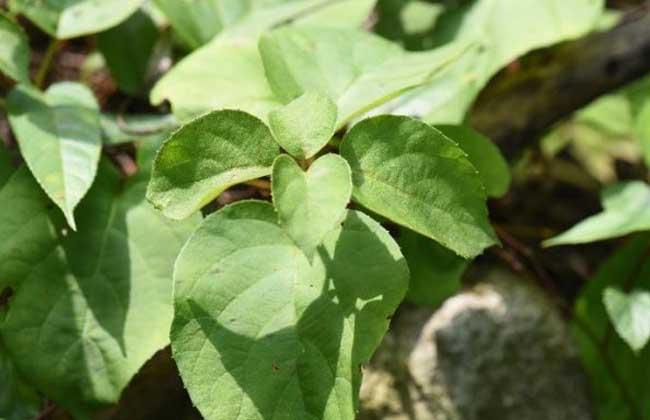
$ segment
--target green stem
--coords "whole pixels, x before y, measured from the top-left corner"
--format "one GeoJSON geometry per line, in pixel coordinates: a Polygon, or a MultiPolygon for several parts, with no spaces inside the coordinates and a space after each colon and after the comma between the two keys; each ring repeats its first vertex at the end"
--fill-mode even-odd
{"type": "Polygon", "coordinates": [[[4,98],[0,97],[0,109],[5,110],[6,108],[6,100],[4,98]]]}
{"type": "Polygon", "coordinates": [[[62,40],[53,39],[48,46],[47,50],[46,50],[41,63],[34,78],[34,85],[40,89],[43,87],[46,78],[49,71],[54,58],[56,54],[59,49],[63,44],[62,40]]]}

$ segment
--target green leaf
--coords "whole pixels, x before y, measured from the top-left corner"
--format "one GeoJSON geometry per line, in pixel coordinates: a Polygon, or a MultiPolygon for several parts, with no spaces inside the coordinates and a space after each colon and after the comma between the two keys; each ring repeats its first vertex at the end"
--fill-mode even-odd
{"type": "Polygon", "coordinates": [[[617,332],[630,346],[634,351],[638,352],[644,348],[650,338],[650,293],[645,291],[635,290],[628,294],[615,288],[608,288],[604,290],[603,301],[608,314],[617,332]]]}
{"type": "Polygon", "coordinates": [[[260,47],[264,60],[263,65],[253,37],[241,39],[221,36],[186,58],[157,83],[151,94],[151,101],[157,105],[166,99],[171,102],[174,114],[182,120],[216,109],[233,108],[242,109],[266,121],[269,112],[299,97],[306,92],[317,92],[328,96],[337,103],[339,110],[337,127],[340,128],[355,118],[401,94],[434,78],[454,61],[471,50],[471,46],[456,45],[425,53],[408,53],[396,45],[362,31],[328,27],[310,27],[296,24],[273,32],[262,40],[260,47]],[[224,63],[220,66],[213,66],[214,62],[224,63]],[[304,45],[316,45],[313,50],[304,45]]]}
{"type": "Polygon", "coordinates": [[[354,189],[353,196],[356,201],[373,211],[397,223],[435,240],[465,258],[474,257],[498,241],[488,220],[485,191],[478,173],[458,146],[437,130],[424,123],[407,117],[382,116],[365,120],[355,126],[348,132],[341,145],[341,155],[349,162],[352,169],[354,189]]]}
{"type": "Polygon", "coordinates": [[[407,296],[409,301],[418,305],[425,305],[433,307],[438,307],[448,298],[460,290],[461,286],[461,278],[470,262],[462,258],[428,238],[407,229],[401,228],[397,241],[409,267],[410,275],[409,290],[407,296]]]}
{"type": "Polygon", "coordinates": [[[502,197],[508,190],[510,185],[511,177],[508,164],[498,148],[491,140],[470,128],[465,126],[442,125],[435,127],[440,131],[459,145],[467,155],[468,159],[479,172],[483,181],[488,196],[495,197],[502,197]]]}
{"type": "Polygon", "coordinates": [[[7,107],[12,128],[16,136],[23,156],[28,166],[45,192],[61,209],[72,228],[76,229],[73,211],[93,183],[96,173],[101,150],[101,136],[98,105],[91,91],[83,85],[69,82],[61,82],[53,85],[43,94],[33,88],[19,84],[7,97],[7,107]]]}
{"type": "Polygon", "coordinates": [[[472,54],[467,54],[457,61],[446,77],[433,79],[430,83],[394,101],[384,111],[421,117],[431,123],[461,123],[465,114],[478,94],[496,72],[517,58],[532,50],[552,45],[562,41],[578,38],[597,27],[604,10],[605,0],[549,0],[545,1],[533,0],[481,0],[463,2],[450,8],[436,19],[434,29],[425,32],[425,39],[420,40],[420,44],[430,48],[453,41],[479,44],[480,48],[474,49],[472,54]]]}
{"type": "Polygon", "coordinates": [[[41,403],[41,399],[37,393],[27,384],[23,380],[16,371],[13,363],[9,358],[0,341],[0,383],[2,383],[2,387],[0,387],[0,419],[5,420],[20,420],[33,419],[37,418],[40,410],[41,403]]]}
{"type": "Polygon", "coordinates": [[[279,223],[288,233],[307,256],[311,257],[314,251],[326,235],[341,223],[346,214],[346,207],[350,200],[352,189],[350,168],[346,161],[338,155],[328,154],[315,161],[305,173],[292,158],[287,155],[281,155],[274,161],[272,179],[273,201],[279,216],[279,223]]]}
{"type": "Polygon", "coordinates": [[[579,244],[593,242],[623,236],[634,232],[650,230],[650,186],[640,181],[632,181],[618,184],[604,190],[601,199],[603,207],[603,212],[586,219],[567,231],[555,237],[544,242],[544,246],[553,246],[571,244],[579,244]]]}
{"type": "MultiPolygon", "coordinates": [[[[230,0],[225,8],[216,7],[218,0],[193,1],[193,8],[182,11],[169,11],[172,21],[184,19],[184,23],[178,23],[176,27],[193,25],[191,15],[210,16],[208,9],[228,10],[226,22],[233,23],[210,42],[181,61],[157,83],[151,93],[151,102],[157,105],[168,99],[175,114],[182,122],[212,110],[233,108],[246,111],[266,121],[268,112],[281,105],[269,87],[257,47],[258,37],[266,30],[297,18],[296,24],[302,24],[311,14],[318,15],[338,6],[348,5],[354,1],[355,15],[359,15],[358,6],[372,6],[367,0],[339,0],[333,3],[329,0],[302,0],[248,3],[238,0],[230,0]],[[223,64],[218,66],[213,65],[216,61],[223,64]]],[[[346,18],[332,21],[330,25],[343,26],[359,23],[346,18]]],[[[210,18],[205,30],[209,33],[218,28],[217,19],[210,18]]],[[[188,1],[162,0],[179,8],[188,1]]],[[[203,42],[191,35],[189,29],[187,39],[194,38],[191,44],[198,45],[203,42]]]]}
{"type": "Polygon", "coordinates": [[[284,103],[288,102],[311,90],[324,94],[336,101],[339,111],[337,128],[341,128],[349,122],[400,94],[426,82],[463,54],[469,47],[465,45],[454,45],[426,53],[407,53],[397,45],[374,35],[359,30],[300,26],[282,28],[266,34],[260,39],[260,50],[269,83],[276,97],[284,103]]]}
{"type": "Polygon", "coordinates": [[[279,153],[279,149],[268,128],[259,119],[240,111],[215,111],[191,122],[174,133],[163,145],[155,161],[152,177],[147,193],[147,198],[168,217],[175,219],[183,219],[196,212],[232,185],[271,174],[272,162],[279,153]]]}
{"type": "MultiPolygon", "coordinates": [[[[16,249],[13,264],[23,264],[22,256],[42,255],[38,260],[20,270],[22,276],[10,301],[6,318],[0,325],[0,333],[10,355],[25,378],[50,398],[73,413],[76,418],[86,418],[92,410],[116,401],[131,378],[152,355],[167,344],[172,315],[172,269],[174,260],[184,242],[198,222],[197,217],[182,223],[171,223],[147,203],[144,198],[146,183],[139,179],[125,183],[109,163],[103,162],[96,182],[78,209],[79,233],[70,232],[53,218],[49,224],[54,227],[58,241],[36,248],[29,235],[19,229],[10,239],[16,249]]],[[[9,218],[11,202],[2,201],[1,219],[9,218]]],[[[32,227],[32,221],[25,221],[19,228],[27,228],[35,237],[43,232],[32,227]]],[[[40,192],[33,181],[29,191],[40,192]]],[[[41,206],[47,201],[41,191],[41,206]]],[[[25,194],[27,190],[21,189],[17,194],[25,194]]]]}
{"type": "Polygon", "coordinates": [[[4,14],[0,12],[0,72],[21,83],[29,83],[29,68],[30,56],[28,40],[27,36],[21,26],[16,23],[4,14]]]}
{"type": "Polygon", "coordinates": [[[608,287],[623,289],[630,286],[644,290],[650,289],[650,262],[647,257],[650,249],[650,236],[645,234],[631,240],[604,263],[593,278],[589,280],[576,302],[572,325],[580,353],[582,363],[589,375],[594,401],[598,410],[598,418],[610,420],[627,420],[631,418],[650,419],[650,347],[646,346],[642,351],[636,354],[625,341],[612,331],[612,326],[603,299],[603,293],[608,287]],[[630,403],[636,405],[640,415],[630,411],[630,403]],[[629,398],[622,396],[621,387],[625,388],[629,398]],[[605,353],[608,359],[603,359],[605,353]]]}
{"type": "Polygon", "coordinates": [[[271,112],[269,116],[269,125],[276,140],[287,152],[299,159],[309,159],[317,153],[327,144],[334,134],[337,118],[337,109],[335,104],[326,96],[316,93],[308,92],[281,109],[271,112]]]}
{"type": "Polygon", "coordinates": [[[126,19],[138,9],[145,0],[117,0],[109,1],[87,0],[41,0],[37,1],[31,0],[9,0],[9,6],[12,11],[23,14],[45,32],[59,39],[67,39],[100,32],[117,25],[126,19]]]}
{"type": "Polygon", "coordinates": [[[175,317],[172,329],[172,349],[182,377],[193,401],[207,420],[238,419],[242,420],[291,419],[353,420],[361,376],[361,366],[368,361],[387,329],[390,318],[407,289],[408,270],[397,246],[386,231],[368,217],[350,210],[342,226],[328,234],[311,265],[282,228],[275,223],[272,205],[260,202],[242,202],[229,207],[208,217],[181,252],[175,269],[175,317]]]}
{"type": "Polygon", "coordinates": [[[119,25],[99,34],[97,38],[97,46],[104,57],[112,75],[121,90],[131,95],[138,95],[143,93],[152,55],[158,39],[158,30],[154,22],[148,14],[140,10],[119,25]]]}
{"type": "Polygon", "coordinates": [[[155,85],[150,94],[151,103],[157,105],[166,100],[170,101],[175,116],[181,121],[186,121],[212,110],[229,109],[240,109],[265,120],[269,112],[281,105],[275,98],[267,82],[261,59],[254,42],[247,42],[236,40],[213,42],[198,50],[180,62],[155,85]],[[223,63],[218,66],[212,64],[216,62],[223,63]]]}

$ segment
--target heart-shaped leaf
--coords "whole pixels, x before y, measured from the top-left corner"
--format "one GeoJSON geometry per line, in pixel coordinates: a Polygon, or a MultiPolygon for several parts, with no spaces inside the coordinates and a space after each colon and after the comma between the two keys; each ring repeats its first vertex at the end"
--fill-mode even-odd
{"type": "Polygon", "coordinates": [[[347,205],[350,200],[352,189],[350,168],[346,161],[338,155],[328,154],[315,161],[305,174],[300,167],[292,158],[286,155],[281,155],[274,161],[272,179],[273,201],[278,213],[280,225],[285,229],[307,256],[311,257],[315,249],[322,241],[326,234],[340,224],[345,215],[347,205]]]}
{"type": "Polygon", "coordinates": [[[0,247],[0,278],[10,274],[14,290],[5,319],[0,324],[0,334],[12,359],[27,381],[79,418],[87,418],[91,412],[102,406],[116,401],[133,376],[152,355],[167,344],[172,315],[172,269],[174,260],[185,240],[198,222],[197,217],[180,223],[171,223],[144,200],[146,182],[139,178],[125,182],[109,163],[103,162],[96,182],[78,209],[79,233],[69,231],[60,219],[47,217],[47,199],[33,179],[27,184],[28,171],[18,170],[16,174],[25,182],[11,194],[3,190],[0,205],[0,232],[5,233],[10,222],[18,222],[0,247]],[[39,205],[43,212],[20,216],[13,208],[16,204],[24,208],[28,203],[34,211],[39,205]],[[55,236],[53,241],[44,241],[40,236],[49,234],[55,236]],[[24,203],[31,193],[33,202],[24,203]]]}
{"type": "Polygon", "coordinates": [[[603,296],[603,301],[608,314],[617,332],[630,346],[636,353],[644,348],[650,338],[650,293],[645,291],[637,290],[627,294],[615,288],[610,287],[605,290],[603,296]]]}
{"type": "Polygon", "coordinates": [[[474,257],[497,241],[488,219],[485,191],[479,174],[460,147],[437,130],[424,123],[408,117],[384,116],[368,119],[356,125],[348,132],[341,145],[341,155],[351,164],[354,188],[353,193],[354,199],[371,210],[436,241],[466,258],[474,257]]]}
{"type": "Polygon", "coordinates": [[[23,156],[28,166],[45,192],[62,210],[70,226],[75,229],[74,209],[87,192],[94,180],[101,151],[101,132],[98,105],[91,91],[81,84],[64,82],[53,85],[43,94],[33,88],[20,84],[8,95],[7,104],[10,122],[18,141],[23,156]]]}
{"type": "Polygon", "coordinates": [[[28,40],[26,35],[21,26],[0,12],[0,72],[21,83],[29,83],[29,65],[30,57],[28,40]]]}
{"type": "Polygon", "coordinates": [[[282,228],[276,224],[273,206],[262,202],[240,202],[208,217],[187,244],[177,260],[175,275],[175,318],[172,329],[172,349],[182,377],[194,403],[207,420],[317,419],[332,420],[353,420],[363,364],[367,362],[387,329],[390,318],[407,289],[408,270],[397,246],[386,231],[368,217],[350,210],[341,228],[329,233],[311,265],[282,228]]]}
{"type": "Polygon", "coordinates": [[[334,134],[337,118],[337,109],[335,104],[326,96],[318,93],[308,92],[284,107],[269,114],[269,125],[276,140],[285,150],[293,156],[300,159],[309,159],[317,153],[327,144],[334,134]]]}
{"type": "Polygon", "coordinates": [[[23,14],[44,31],[53,36],[60,39],[66,39],[99,32],[117,25],[126,19],[140,7],[145,0],[115,0],[109,1],[87,0],[67,0],[63,1],[53,0],[36,1],[32,0],[10,0],[9,5],[14,12],[23,14]]]}
{"type": "Polygon", "coordinates": [[[279,148],[267,126],[255,117],[240,111],[215,111],[191,122],[174,133],[163,145],[155,161],[151,180],[147,193],[147,198],[168,217],[175,219],[183,219],[196,212],[232,185],[271,174],[273,161],[279,152],[279,148]]]}

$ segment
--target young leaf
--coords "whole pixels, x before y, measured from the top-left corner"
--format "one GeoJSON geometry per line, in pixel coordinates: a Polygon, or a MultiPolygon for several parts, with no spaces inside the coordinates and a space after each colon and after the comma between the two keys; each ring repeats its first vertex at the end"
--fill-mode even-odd
{"type": "Polygon", "coordinates": [[[634,232],[650,230],[650,186],[640,181],[632,181],[618,184],[604,190],[602,196],[603,212],[586,219],[560,235],[545,241],[543,246],[553,246],[569,244],[581,244],[623,236],[634,232]]]}
{"type": "Polygon", "coordinates": [[[33,88],[20,84],[7,96],[7,106],[10,122],[25,161],[41,186],[52,200],[61,208],[70,226],[75,230],[74,209],[93,183],[96,173],[101,150],[101,135],[98,106],[92,92],[83,85],[70,82],[64,82],[53,85],[43,94],[33,88]]]}
{"type": "Polygon", "coordinates": [[[149,15],[140,10],[119,25],[99,34],[97,38],[97,46],[104,57],[112,75],[121,89],[128,94],[137,95],[142,93],[144,88],[151,57],[158,39],[158,29],[149,15]]]}
{"type": "Polygon", "coordinates": [[[2,342],[0,342],[0,382],[2,385],[0,388],[0,419],[5,420],[21,420],[37,418],[40,410],[41,402],[40,396],[28,385],[23,380],[16,371],[14,364],[10,359],[3,347],[2,342]]]}
{"type": "Polygon", "coordinates": [[[407,289],[408,271],[397,246],[386,231],[368,217],[358,212],[350,211],[341,227],[328,234],[312,265],[274,220],[274,213],[271,204],[259,202],[240,202],[208,217],[180,254],[175,271],[175,317],[172,329],[172,349],[183,380],[195,405],[207,420],[256,420],[264,418],[353,420],[361,376],[361,366],[367,362],[387,329],[390,318],[407,289]]]}
{"type": "Polygon", "coordinates": [[[368,119],[356,125],[348,132],[341,145],[341,154],[351,165],[354,185],[353,196],[356,201],[375,212],[436,241],[465,258],[474,257],[498,241],[488,220],[485,191],[478,173],[458,145],[427,124],[407,117],[384,116],[368,119]]]}
{"type": "Polygon", "coordinates": [[[650,293],[644,291],[636,290],[628,294],[623,292],[618,289],[612,287],[605,289],[603,296],[603,301],[608,314],[617,332],[630,346],[636,353],[644,348],[650,338],[650,293]]]}
{"type": "Polygon", "coordinates": [[[86,0],[44,0],[40,1],[28,0],[9,0],[9,7],[13,11],[24,15],[45,32],[59,39],[66,39],[99,32],[117,25],[126,19],[140,7],[144,0],[118,0],[108,1],[86,0]]]}
{"type": "Polygon", "coordinates": [[[410,275],[409,290],[406,298],[412,303],[434,307],[441,305],[443,301],[451,296],[461,288],[461,278],[470,262],[462,258],[428,238],[402,227],[397,241],[409,267],[410,275]]]}
{"type": "MultiPolygon", "coordinates": [[[[144,201],[145,181],[125,182],[109,163],[103,162],[96,182],[78,209],[79,233],[69,232],[64,225],[52,220],[58,240],[43,254],[39,248],[40,258],[27,267],[21,267],[16,290],[10,301],[6,318],[0,325],[0,333],[10,355],[27,380],[78,418],[87,418],[91,411],[103,405],[116,402],[121,392],[133,376],[150,357],[169,342],[168,335],[172,317],[172,269],[174,260],[183,243],[198,222],[197,217],[181,223],[171,223],[144,201]]],[[[12,236],[9,242],[16,241],[13,265],[23,264],[22,256],[34,257],[29,252],[35,247],[27,233],[20,232],[21,237],[12,236]]],[[[29,191],[41,194],[41,203],[47,203],[46,198],[33,181],[29,191]]],[[[5,219],[10,212],[2,208],[0,218],[5,219]]],[[[1,201],[2,206],[12,207],[12,202],[1,201]]],[[[33,228],[32,235],[38,235],[42,232],[33,228]]]]}
{"type": "Polygon", "coordinates": [[[280,156],[274,161],[272,179],[273,201],[279,216],[279,223],[288,233],[309,258],[328,233],[341,223],[346,213],[346,207],[351,198],[352,186],[350,168],[346,161],[338,155],[328,154],[315,161],[306,173],[305,173],[292,158],[286,155],[280,156]]]}
{"type": "Polygon", "coordinates": [[[175,219],[183,219],[196,212],[232,185],[271,174],[273,161],[280,151],[267,126],[257,118],[240,111],[215,111],[191,122],[174,133],[163,145],[154,163],[152,178],[147,191],[147,198],[168,217],[175,219]]]}
{"type": "Polygon", "coordinates": [[[309,159],[317,153],[327,144],[334,134],[337,118],[337,107],[327,96],[316,93],[308,92],[284,107],[269,114],[269,125],[276,140],[284,150],[299,159],[309,159]]]}
{"type": "Polygon", "coordinates": [[[30,57],[28,40],[26,35],[21,26],[14,22],[4,14],[0,12],[0,72],[21,83],[29,83],[29,65],[30,57]]]}
{"type": "Polygon", "coordinates": [[[435,127],[459,145],[467,155],[468,159],[479,172],[483,181],[488,196],[495,197],[501,197],[506,193],[510,185],[511,177],[508,164],[496,145],[489,139],[470,128],[465,126],[442,125],[435,127]]]}

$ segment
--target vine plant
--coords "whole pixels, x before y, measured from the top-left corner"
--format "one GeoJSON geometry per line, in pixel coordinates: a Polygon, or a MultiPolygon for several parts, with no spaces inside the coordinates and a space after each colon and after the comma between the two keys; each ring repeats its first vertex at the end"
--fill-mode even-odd
{"type": "Polygon", "coordinates": [[[360,210],[348,209],[351,199],[369,210],[440,241],[469,258],[496,241],[487,221],[484,188],[476,171],[460,147],[436,129],[409,117],[381,116],[363,120],[345,135],[338,149],[331,145],[337,121],[337,106],[324,94],[308,92],[269,115],[269,127],[256,117],[240,111],[223,110],[207,114],[183,126],[164,143],[156,159],[146,197],[167,216],[180,219],[189,216],[229,186],[270,174],[273,203],[258,201],[237,202],[207,217],[179,254],[175,269],[175,315],[171,336],[173,354],[193,401],[206,417],[215,419],[256,418],[354,419],[362,368],[382,338],[391,317],[408,289],[409,270],[397,244],[379,223],[360,210]]]}
{"type": "MultiPolygon", "coordinates": [[[[10,0],[8,11],[0,13],[0,105],[18,147],[0,147],[0,293],[0,419],[19,420],[38,416],[43,395],[81,420],[118,401],[124,388],[155,352],[169,345],[193,402],[207,420],[355,419],[363,371],[403,299],[432,305],[455,290],[468,262],[498,241],[488,219],[486,198],[504,195],[510,184],[509,168],[491,141],[461,123],[481,88],[500,69],[527,51],[577,37],[602,25],[603,0],[474,0],[429,8],[433,2],[413,2],[428,20],[440,20],[430,31],[406,35],[407,27],[420,28],[422,22],[396,22],[420,13],[401,13],[402,2],[366,0],[192,0],[56,1],[10,0]],[[82,81],[49,81],[49,67],[67,39],[90,36],[123,96],[156,106],[168,101],[172,113],[161,116],[163,106],[147,115],[111,115],[82,81]],[[209,214],[217,196],[240,183],[269,184],[271,201],[241,200],[209,214]],[[39,69],[30,72],[29,38],[16,16],[21,15],[51,39],[39,69]],[[137,172],[118,171],[103,151],[128,143],[137,172]],[[411,49],[361,29],[375,8],[400,11],[383,15],[374,30],[388,38],[401,38],[411,49]],[[178,50],[185,56],[154,84],[160,53],[178,50]],[[155,135],[133,135],[124,126],[154,129],[155,135]]],[[[646,258],[648,238],[642,237],[604,267],[601,280],[582,297],[575,313],[613,327],[636,353],[648,348],[648,292],[611,288],[611,277],[647,279],[648,265],[629,264],[630,258],[646,258]]],[[[546,243],[550,245],[590,242],[648,230],[648,185],[633,181],[605,191],[603,212],[546,243]]],[[[638,125],[647,135],[648,93],[643,89],[638,125]]],[[[615,342],[626,367],[636,371],[627,346],[615,342]]],[[[603,401],[617,405],[618,397],[604,380],[603,401]]],[[[627,399],[647,401],[645,388],[627,399]]],[[[586,353],[599,378],[600,365],[586,353]]]]}

